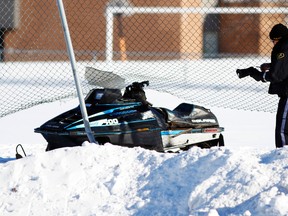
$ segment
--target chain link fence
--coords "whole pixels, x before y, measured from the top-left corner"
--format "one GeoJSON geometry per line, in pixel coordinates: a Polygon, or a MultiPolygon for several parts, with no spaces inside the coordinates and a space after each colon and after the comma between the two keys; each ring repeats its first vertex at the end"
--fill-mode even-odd
{"type": "MultiPolygon", "coordinates": [[[[86,66],[105,71],[112,71],[125,79],[126,85],[136,81],[150,80],[150,84],[148,88],[171,93],[192,103],[208,106],[274,112],[278,98],[267,94],[268,83],[258,83],[251,79],[238,79],[235,72],[237,68],[243,68],[251,66],[258,66],[265,62],[269,62],[272,45],[268,37],[271,27],[279,22],[286,25],[288,10],[286,1],[276,0],[254,0],[250,1],[242,0],[148,0],[84,0],[74,1],[63,0],[72,42],[77,63],[77,68],[84,94],[96,87],[85,73],[86,66]]],[[[67,51],[56,0],[1,0],[0,5],[0,117],[38,104],[76,96],[76,90],[67,51]]]]}

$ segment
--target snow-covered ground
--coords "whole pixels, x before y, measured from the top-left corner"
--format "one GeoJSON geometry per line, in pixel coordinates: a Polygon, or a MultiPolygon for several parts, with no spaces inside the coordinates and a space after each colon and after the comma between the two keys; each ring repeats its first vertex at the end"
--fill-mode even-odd
{"type": "MultiPolygon", "coordinates": [[[[175,154],[169,153],[160,153],[139,148],[127,148],[106,144],[102,146],[86,143],[81,147],[57,149],[49,152],[45,152],[46,142],[40,135],[33,132],[34,128],[38,127],[47,120],[77,105],[77,99],[69,99],[40,105],[0,118],[1,137],[0,146],[0,215],[42,215],[65,215],[70,216],[95,215],[100,216],[109,215],[159,215],[172,216],[183,215],[204,216],[241,215],[245,216],[256,215],[262,216],[267,215],[271,216],[288,215],[288,148],[274,149],[274,139],[275,113],[254,112],[208,107],[216,114],[221,126],[225,127],[224,137],[226,146],[221,148],[203,149],[194,147],[188,151],[175,154]],[[15,160],[15,148],[18,143],[22,144],[28,156],[21,159],[15,160]]],[[[149,101],[156,106],[174,107],[183,100],[165,93],[161,93],[149,89],[146,94],[149,101]]]]}

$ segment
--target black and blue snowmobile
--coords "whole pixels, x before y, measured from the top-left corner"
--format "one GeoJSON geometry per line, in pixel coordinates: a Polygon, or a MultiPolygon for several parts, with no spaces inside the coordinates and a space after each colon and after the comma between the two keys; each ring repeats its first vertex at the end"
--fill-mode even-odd
{"type": "MultiPolygon", "coordinates": [[[[135,82],[126,87],[123,96],[121,89],[107,88],[96,88],[90,91],[85,100],[88,115],[91,129],[96,141],[100,144],[109,143],[116,145],[131,147],[139,146],[148,149],[155,150],[161,152],[177,152],[181,150],[187,150],[193,146],[197,146],[203,148],[209,148],[215,146],[224,146],[223,134],[224,128],[220,127],[216,117],[210,110],[198,105],[183,103],[179,104],[175,109],[171,110],[161,107],[153,107],[147,100],[143,88],[149,85],[148,81],[142,82],[135,82]]],[[[64,147],[80,146],[87,138],[81,112],[80,107],[78,106],[50,120],[34,130],[37,133],[41,133],[48,143],[46,151],[64,147]]]]}

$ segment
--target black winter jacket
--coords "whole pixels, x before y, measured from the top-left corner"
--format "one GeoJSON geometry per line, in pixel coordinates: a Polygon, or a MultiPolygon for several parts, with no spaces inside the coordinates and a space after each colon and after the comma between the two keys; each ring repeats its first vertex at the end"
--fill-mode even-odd
{"type": "Polygon", "coordinates": [[[288,97],[288,37],[285,37],[280,40],[273,48],[271,55],[271,63],[270,67],[269,72],[266,73],[265,79],[270,82],[270,84],[268,92],[270,94],[276,94],[280,97],[288,97]]]}

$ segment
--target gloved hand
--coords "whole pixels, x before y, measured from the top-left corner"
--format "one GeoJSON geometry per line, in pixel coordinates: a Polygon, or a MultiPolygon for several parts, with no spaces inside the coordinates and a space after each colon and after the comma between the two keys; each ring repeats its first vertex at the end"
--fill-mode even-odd
{"type": "Polygon", "coordinates": [[[265,72],[269,70],[271,65],[271,63],[264,63],[260,65],[260,70],[263,72],[265,72]]]}
{"type": "Polygon", "coordinates": [[[236,72],[239,78],[243,78],[247,76],[251,76],[253,78],[257,81],[263,80],[263,73],[259,71],[256,68],[252,67],[248,67],[250,68],[242,69],[237,69],[236,72]]]}
{"type": "Polygon", "coordinates": [[[256,71],[252,72],[250,75],[251,77],[257,81],[261,81],[264,82],[263,77],[263,72],[261,72],[256,69],[256,71]]]}

